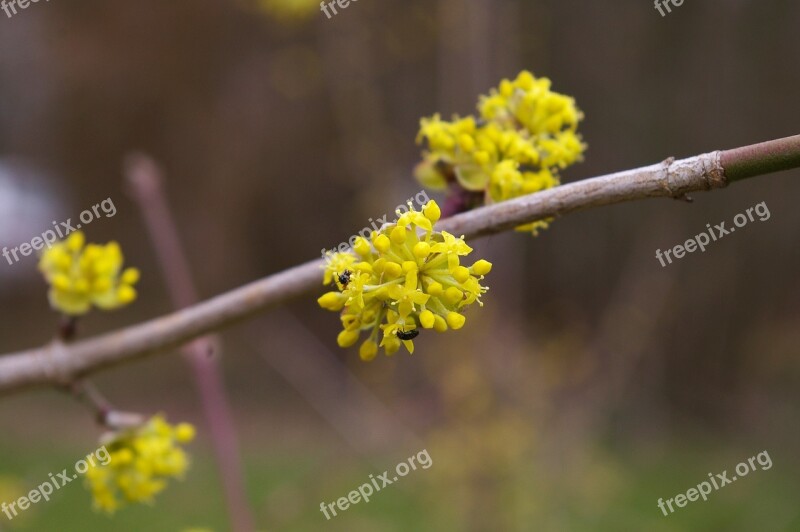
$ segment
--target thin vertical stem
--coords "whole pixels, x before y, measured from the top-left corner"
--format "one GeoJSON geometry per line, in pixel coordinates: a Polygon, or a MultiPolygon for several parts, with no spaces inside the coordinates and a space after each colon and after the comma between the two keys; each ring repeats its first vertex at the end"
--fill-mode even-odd
{"type": "MultiPolygon", "coordinates": [[[[183,349],[184,356],[192,369],[210,431],[213,448],[228,507],[232,529],[237,532],[252,532],[256,526],[247,500],[235,426],[220,369],[214,354],[219,349],[220,343],[217,337],[200,337],[183,349]]],[[[196,304],[199,298],[193,283],[189,264],[182,250],[180,238],[163,189],[161,173],[154,161],[143,155],[132,155],[126,162],[126,178],[133,197],[138,203],[157,254],[171,299],[178,310],[196,304]]]]}

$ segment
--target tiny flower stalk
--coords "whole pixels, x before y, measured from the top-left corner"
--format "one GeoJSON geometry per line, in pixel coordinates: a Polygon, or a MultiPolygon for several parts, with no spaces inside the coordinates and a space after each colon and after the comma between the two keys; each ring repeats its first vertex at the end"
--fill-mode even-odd
{"type": "Polygon", "coordinates": [[[462,258],[473,252],[463,238],[435,230],[434,226],[442,214],[436,201],[430,201],[418,212],[409,203],[409,212],[400,213],[396,223],[386,224],[371,234],[370,239],[357,237],[351,253],[329,253],[323,276],[323,284],[336,286],[336,290],[327,292],[318,299],[319,306],[339,313],[343,328],[336,341],[343,348],[352,347],[366,335],[359,348],[360,358],[366,362],[374,359],[380,347],[390,356],[404,346],[410,354],[414,352],[414,340],[420,333],[420,329],[441,332],[461,329],[467,320],[462,311],[474,302],[482,306],[481,296],[489,289],[480,283],[491,270],[492,264],[481,259],[468,266],[462,265],[462,258]]]}
{"type": "Polygon", "coordinates": [[[139,271],[135,268],[122,269],[124,258],[119,245],[113,241],[105,245],[86,244],[84,234],[78,231],[71,234],[67,239],[56,244],[42,253],[39,264],[39,268],[50,288],[48,294],[51,306],[69,318],[69,322],[74,323],[74,318],[86,314],[93,306],[105,310],[111,310],[127,305],[136,299],[137,295],[134,285],[139,281],[139,271]]]}
{"type": "MultiPolygon", "coordinates": [[[[581,160],[586,147],[577,131],[578,124],[584,117],[571,97],[551,91],[549,78],[537,78],[529,72],[522,71],[515,80],[504,80],[486,96],[481,97],[478,106],[479,116],[454,117],[452,121],[442,120],[438,114],[422,120],[417,142],[426,144],[423,160],[414,171],[418,181],[429,188],[448,191],[445,217],[485,204],[501,201],[551,188],[560,182],[559,171],[581,160]]],[[[519,226],[519,230],[535,232],[548,226],[546,221],[519,226]]]]}
{"type": "Polygon", "coordinates": [[[190,465],[187,453],[180,447],[194,440],[195,428],[190,424],[184,422],[174,426],[169,424],[162,415],[156,415],[144,424],[138,427],[113,433],[104,438],[103,443],[108,450],[110,459],[105,463],[91,463],[85,475],[86,484],[93,496],[95,508],[112,514],[127,503],[143,502],[150,503],[156,495],[165,489],[170,478],[182,479],[190,465]]]}

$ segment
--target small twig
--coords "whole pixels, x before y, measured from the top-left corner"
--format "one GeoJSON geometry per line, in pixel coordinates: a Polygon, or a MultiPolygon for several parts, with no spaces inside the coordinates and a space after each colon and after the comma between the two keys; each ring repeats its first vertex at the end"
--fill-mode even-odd
{"type": "MultiPolygon", "coordinates": [[[[59,386],[65,391],[87,406],[93,413],[98,424],[110,430],[120,430],[139,426],[146,420],[142,414],[119,411],[112,404],[99,390],[92,382],[85,378],[81,378],[64,382],[59,386]]],[[[57,339],[54,345],[58,345],[60,349],[76,337],[78,318],[74,316],[62,315],[59,324],[57,339]]]]}
{"type": "Polygon", "coordinates": [[[135,427],[140,425],[145,422],[145,418],[142,414],[121,411],[116,409],[100,392],[94,384],[85,379],[83,379],[64,385],[65,391],[71,394],[77,399],[89,407],[95,415],[97,423],[111,430],[120,430],[135,427]]]}
{"type": "Polygon", "coordinates": [[[57,336],[62,342],[67,343],[75,339],[77,332],[78,319],[74,316],[62,315],[60,318],[57,332],[57,336]]]}
{"type": "MultiPolygon", "coordinates": [[[[288,301],[320,289],[322,260],[318,259],[285,270],[172,314],[94,338],[57,348],[54,344],[0,357],[0,393],[68,380],[183,345],[190,340],[233,324],[288,301]]],[[[654,197],[680,197],[688,193],[723,187],[732,181],[766,173],[800,166],[800,135],[734,150],[710,153],[675,161],[668,160],[658,164],[567,184],[504,202],[487,206],[440,221],[436,228],[471,238],[509,230],[521,224],[595,207],[654,197]]]]}
{"type": "Polygon", "coordinates": [[[65,389],[79,400],[91,408],[96,415],[99,424],[104,424],[106,416],[113,408],[111,404],[97,389],[93,384],[86,380],[79,380],[65,385],[65,389]]]}
{"type": "Polygon", "coordinates": [[[261,353],[262,358],[301,395],[318,413],[359,455],[368,460],[378,451],[389,446],[406,446],[412,448],[423,448],[422,443],[418,436],[404,424],[397,414],[382,403],[325,344],[316,338],[302,321],[288,311],[280,310],[268,320],[262,319],[254,320],[250,329],[254,338],[259,338],[253,350],[261,353]],[[295,352],[289,357],[283,348],[284,342],[291,343],[295,352]],[[268,331],[273,338],[279,331],[286,338],[266,341],[268,331]]]}

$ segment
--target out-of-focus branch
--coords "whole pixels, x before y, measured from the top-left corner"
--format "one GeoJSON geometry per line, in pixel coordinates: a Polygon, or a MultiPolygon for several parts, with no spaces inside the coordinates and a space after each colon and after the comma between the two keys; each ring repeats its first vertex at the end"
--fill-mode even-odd
{"type": "MultiPolygon", "coordinates": [[[[183,348],[184,355],[193,372],[207,422],[231,522],[231,528],[236,532],[250,532],[255,530],[255,523],[247,499],[235,427],[217,358],[221,344],[218,338],[205,336],[197,339],[183,348]]],[[[162,172],[153,160],[142,154],[128,156],[125,166],[125,177],[131,193],[142,213],[149,234],[156,250],[169,293],[175,307],[181,309],[195,304],[199,299],[193,282],[189,263],[185,256],[176,225],[172,216],[164,189],[162,172]]]]}
{"type": "MultiPolygon", "coordinates": [[[[320,289],[322,258],[285,270],[169,315],[94,338],[68,345],[56,344],[0,357],[0,392],[23,389],[38,385],[69,382],[77,377],[179,346],[195,338],[243,320],[265,310],[320,289]]],[[[728,151],[717,151],[680,160],[669,159],[658,164],[576,182],[478,209],[443,220],[437,225],[437,229],[473,237],[505,231],[521,224],[595,207],[654,197],[684,198],[687,193],[724,187],[733,180],[800,166],[800,135],[728,151]]]]}
{"type": "Polygon", "coordinates": [[[251,327],[255,351],[309,403],[358,455],[367,460],[389,448],[424,448],[423,442],[405,425],[398,415],[386,406],[330,351],[326,345],[315,337],[303,322],[286,310],[278,310],[270,316],[270,320],[262,319],[254,320],[251,327]],[[292,349],[292,356],[286,356],[287,349],[292,349]]]}

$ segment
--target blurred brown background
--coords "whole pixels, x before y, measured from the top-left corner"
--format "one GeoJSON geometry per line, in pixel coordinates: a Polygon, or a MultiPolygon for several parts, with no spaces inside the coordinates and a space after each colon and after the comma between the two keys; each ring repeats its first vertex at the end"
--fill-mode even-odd
{"type": "MultiPolygon", "coordinates": [[[[484,308],[470,311],[470,325],[458,333],[421,338],[413,358],[404,353],[366,365],[334,344],[339,321],[310,299],[225,333],[224,364],[248,470],[251,502],[263,530],[386,530],[444,530],[797,530],[800,514],[789,494],[798,492],[800,333],[799,170],[749,180],[721,191],[696,195],[694,204],[659,199],[588,211],[559,220],[537,238],[511,233],[476,242],[477,253],[495,263],[484,308]],[[318,508],[425,446],[435,466],[406,478],[403,485],[326,523],[318,508]],[[664,518],[655,504],[767,448],[776,466],[664,518]],[[772,215],[663,269],[653,255],[764,201],[772,215]],[[365,388],[346,379],[348,366],[365,388]]],[[[119,240],[128,262],[144,272],[137,304],[113,314],[94,313],[81,323],[83,337],[164,314],[171,309],[139,212],[122,187],[121,160],[133,149],[155,156],[168,174],[168,192],[201,293],[205,298],[316,256],[421,189],[410,176],[420,150],[413,142],[421,116],[473,112],[478,95],[525,68],[552,79],[555,90],[574,96],[587,117],[580,128],[589,146],[585,161],[564,173],[567,182],[659,161],[798,134],[800,4],[784,1],[687,2],[662,18],[649,0],[600,2],[517,0],[360,1],[330,20],[314,9],[308,18],[277,19],[256,6],[240,2],[54,2],[34,4],[11,19],[0,15],[0,246],[13,247],[110,196],[118,213],[85,228],[90,241],[119,240]]],[[[190,525],[226,529],[193,387],[181,358],[168,355],[103,373],[95,380],[117,404],[199,423],[198,476],[172,488],[154,508],[96,521],[86,494],[73,487],[69,508],[55,500],[30,512],[28,528],[45,531],[69,518],[93,530],[171,530],[190,525]]],[[[0,402],[0,478],[26,486],[95,446],[97,431],[81,406],[57,392],[43,390],[5,398],[0,402]]],[[[14,264],[0,263],[0,352],[46,343],[55,324],[33,256],[14,264]]]]}

